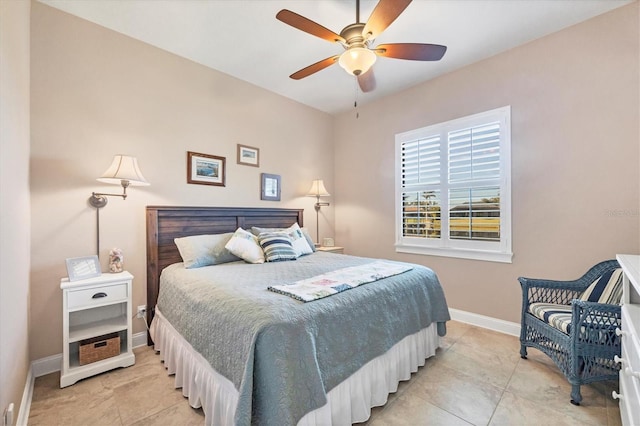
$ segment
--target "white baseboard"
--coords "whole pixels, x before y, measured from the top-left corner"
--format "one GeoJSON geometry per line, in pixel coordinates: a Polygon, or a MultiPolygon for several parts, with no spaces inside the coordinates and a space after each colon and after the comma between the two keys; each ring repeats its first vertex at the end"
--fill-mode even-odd
{"type": "Polygon", "coordinates": [[[452,319],[461,322],[488,329],[510,335],[518,337],[520,336],[520,324],[478,314],[455,309],[449,307],[449,311],[452,319]]]}
{"type": "Polygon", "coordinates": [[[51,373],[56,372],[61,370],[62,360],[62,354],[57,354],[51,356],[39,359],[32,362],[31,367],[31,371],[34,377],[35,378],[43,376],[51,373]]]}
{"type": "Polygon", "coordinates": [[[33,374],[33,368],[30,368],[28,372],[21,402],[17,418],[16,419],[16,426],[27,426],[30,410],[30,406],[32,401],[35,378],[33,374]]]}
{"type": "Polygon", "coordinates": [[[147,344],[147,332],[141,332],[132,335],[132,348],[136,348],[148,345],[147,344]]]}

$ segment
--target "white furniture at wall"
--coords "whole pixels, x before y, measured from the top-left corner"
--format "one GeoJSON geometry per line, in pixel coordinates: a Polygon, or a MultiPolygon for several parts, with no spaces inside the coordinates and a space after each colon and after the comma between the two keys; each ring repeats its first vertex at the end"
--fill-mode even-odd
{"type": "Polygon", "coordinates": [[[613,397],[620,400],[620,412],[623,426],[640,425],[640,255],[617,255],[617,259],[624,271],[621,316],[621,329],[615,332],[621,336],[622,347],[621,352],[621,358],[615,357],[616,362],[621,362],[619,393],[613,391],[613,397]]]}
{"type": "Polygon", "coordinates": [[[62,279],[60,286],[63,291],[63,357],[60,384],[61,388],[71,385],[81,379],[119,367],[126,367],[135,364],[135,356],[132,350],[132,274],[125,272],[105,275],[71,282],[66,278],[62,279]],[[79,352],[81,341],[110,334],[117,333],[120,340],[120,351],[118,355],[80,366],[79,352]]]}

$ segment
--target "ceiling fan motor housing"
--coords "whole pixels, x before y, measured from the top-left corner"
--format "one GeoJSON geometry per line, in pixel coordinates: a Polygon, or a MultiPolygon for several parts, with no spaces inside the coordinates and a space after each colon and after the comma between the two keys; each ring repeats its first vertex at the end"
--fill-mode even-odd
{"type": "Polygon", "coordinates": [[[349,46],[353,44],[364,44],[365,39],[363,31],[365,24],[363,23],[355,23],[345,27],[341,32],[340,36],[344,38],[349,46]]]}

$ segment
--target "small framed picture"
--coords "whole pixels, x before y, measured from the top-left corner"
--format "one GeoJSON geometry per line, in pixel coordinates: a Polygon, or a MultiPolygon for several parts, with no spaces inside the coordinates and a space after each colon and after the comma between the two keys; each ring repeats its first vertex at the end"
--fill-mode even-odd
{"type": "Polygon", "coordinates": [[[258,148],[237,144],[237,163],[239,164],[257,167],[259,167],[259,150],[258,148]]]}
{"type": "Polygon", "coordinates": [[[187,166],[187,183],[196,184],[220,186],[225,186],[225,157],[222,157],[199,153],[188,151],[187,166]]]}
{"type": "Polygon", "coordinates": [[[323,238],[323,244],[321,244],[325,247],[333,247],[335,246],[334,239],[332,238],[323,238]]]}
{"type": "Polygon", "coordinates": [[[281,179],[280,175],[261,173],[261,200],[276,201],[280,201],[281,197],[281,179]]]}
{"type": "Polygon", "coordinates": [[[68,275],[69,282],[101,276],[101,270],[98,257],[97,255],[83,257],[71,258],[66,259],[66,264],[68,275]]]}

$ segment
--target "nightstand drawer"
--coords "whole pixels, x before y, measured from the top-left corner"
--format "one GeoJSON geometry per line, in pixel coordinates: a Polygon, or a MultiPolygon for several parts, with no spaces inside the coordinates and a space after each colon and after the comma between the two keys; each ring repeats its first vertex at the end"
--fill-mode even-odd
{"type": "Polygon", "coordinates": [[[127,299],[127,284],[125,283],[99,287],[74,291],[68,291],[67,308],[72,309],[78,307],[82,307],[107,303],[119,300],[127,299]]]}

